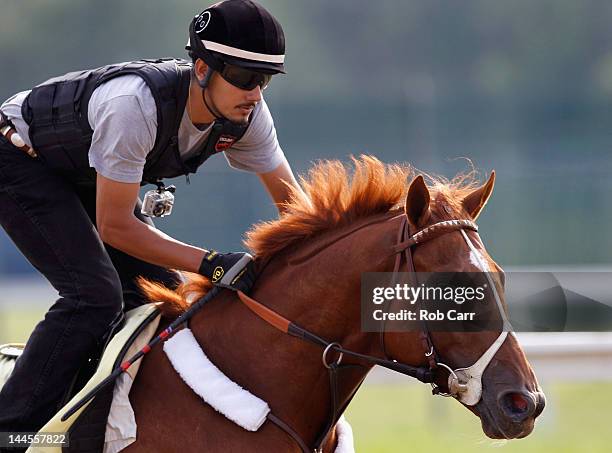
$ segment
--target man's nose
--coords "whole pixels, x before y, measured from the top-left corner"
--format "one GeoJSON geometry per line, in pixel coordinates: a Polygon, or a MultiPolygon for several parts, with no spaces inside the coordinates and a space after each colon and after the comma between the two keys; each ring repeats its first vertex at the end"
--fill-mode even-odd
{"type": "Polygon", "coordinates": [[[256,86],[256,87],[249,91],[247,97],[249,101],[259,102],[262,98],[262,91],[259,85],[256,86]]]}

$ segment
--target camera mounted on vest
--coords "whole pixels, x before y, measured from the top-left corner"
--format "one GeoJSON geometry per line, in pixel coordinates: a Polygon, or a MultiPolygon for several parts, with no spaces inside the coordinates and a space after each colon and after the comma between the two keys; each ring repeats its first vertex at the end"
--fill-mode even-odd
{"type": "Polygon", "coordinates": [[[159,188],[151,190],[145,193],[141,210],[142,214],[149,217],[163,217],[171,214],[175,198],[173,194],[177,188],[173,185],[166,187],[164,185],[161,181],[154,182],[159,188]]]}
{"type": "Polygon", "coordinates": [[[204,80],[198,80],[201,87],[205,88],[213,71],[222,72],[225,63],[268,74],[284,73],[285,43],[284,33],[280,24],[265,8],[252,0],[226,0],[213,5],[194,17],[189,27],[189,40],[185,47],[192,59],[201,58],[210,68],[204,80]]]}

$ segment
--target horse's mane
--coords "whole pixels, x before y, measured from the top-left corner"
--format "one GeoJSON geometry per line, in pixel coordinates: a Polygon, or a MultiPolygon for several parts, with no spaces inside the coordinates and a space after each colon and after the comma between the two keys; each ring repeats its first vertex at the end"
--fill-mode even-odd
{"type": "MultiPolygon", "coordinates": [[[[286,248],[313,238],[325,232],[342,227],[364,218],[388,212],[404,202],[410,180],[418,173],[413,167],[400,164],[384,164],[375,157],[363,155],[358,158],[352,158],[354,168],[352,172],[339,160],[326,160],[317,162],[305,177],[299,178],[302,190],[291,187],[291,198],[284,206],[285,212],[277,219],[256,224],[246,233],[245,246],[258,258],[267,259],[286,248]]],[[[165,316],[174,316],[184,311],[192,300],[205,294],[213,286],[206,278],[197,274],[186,274],[187,281],[174,292],[160,285],[141,279],[140,284],[147,297],[151,300],[162,301],[161,309],[165,316]]],[[[459,174],[452,180],[425,174],[432,197],[432,210],[436,211],[436,201],[444,201],[457,213],[461,211],[461,200],[477,186],[476,172],[472,167],[469,172],[459,174]]]]}

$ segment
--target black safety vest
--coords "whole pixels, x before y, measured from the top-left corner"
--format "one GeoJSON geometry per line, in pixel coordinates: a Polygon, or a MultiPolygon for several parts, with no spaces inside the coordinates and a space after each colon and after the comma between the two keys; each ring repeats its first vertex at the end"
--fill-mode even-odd
{"type": "Polygon", "coordinates": [[[88,104],[94,90],[101,84],[113,78],[129,74],[140,75],[150,89],[157,107],[157,133],[153,148],[147,156],[143,174],[143,182],[152,182],[195,172],[199,166],[211,156],[230,147],[244,135],[249,125],[239,125],[226,120],[216,120],[207,141],[193,156],[186,160],[180,155],[178,145],[178,132],[188,96],[190,79],[191,63],[176,59],[160,59],[156,60],[141,60],[110,65],[95,69],[75,72],[51,79],[34,88],[22,104],[22,115],[29,127],[29,135],[33,147],[43,162],[54,170],[83,182],[95,180],[95,172],[89,165],[88,155],[93,132],[88,122],[88,104]]]}

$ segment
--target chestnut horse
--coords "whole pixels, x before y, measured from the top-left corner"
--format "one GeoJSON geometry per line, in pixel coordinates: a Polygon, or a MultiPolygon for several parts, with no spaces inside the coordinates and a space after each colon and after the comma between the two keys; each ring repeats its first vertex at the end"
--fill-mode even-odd
{"type": "MultiPolygon", "coordinates": [[[[482,187],[476,184],[472,172],[449,181],[431,177],[429,188],[411,168],[398,165],[385,165],[373,157],[363,156],[355,160],[353,174],[339,161],[327,161],[317,164],[301,182],[304,192],[295,192],[284,213],[278,220],[261,223],[247,233],[246,245],[257,257],[261,273],[249,296],[323,339],[339,343],[345,349],[381,359],[391,358],[402,364],[428,368],[434,347],[439,360],[454,370],[475,364],[495,342],[500,342],[482,376],[482,390],[472,403],[464,403],[459,393],[452,394],[481,420],[483,430],[491,439],[527,437],[544,405],[544,398],[533,371],[514,335],[497,332],[427,332],[433,350],[425,351],[421,332],[386,332],[381,335],[360,330],[360,280],[363,272],[392,272],[396,267],[398,230],[407,222],[407,231],[416,232],[451,219],[475,220],[491,195],[495,174],[482,187]]],[[[328,371],[321,362],[321,347],[283,333],[252,313],[232,291],[224,290],[191,319],[190,328],[210,360],[231,379],[268,403],[273,413],[303,441],[302,445],[274,423],[266,421],[257,432],[245,431],[204,403],[181,379],[159,346],[144,359],[130,395],[138,426],[138,438],[125,452],[302,452],[305,444],[310,450],[328,423],[332,409],[328,371]]],[[[456,228],[412,248],[413,271],[482,271],[475,266],[468,243],[477,249],[490,269],[495,270],[495,285],[501,294],[503,272],[487,253],[477,233],[456,228]]],[[[211,286],[205,278],[189,274],[190,280],[175,293],[150,283],[143,284],[151,300],[164,301],[165,316],[171,318],[188,307],[187,298],[204,294],[211,286]]],[[[340,408],[350,399],[374,364],[370,361],[345,354],[343,364],[356,364],[341,378],[337,395],[340,408]]],[[[337,438],[333,429],[323,445],[323,452],[333,452],[337,438]]],[[[440,389],[449,393],[448,374],[435,380],[440,389]]]]}

